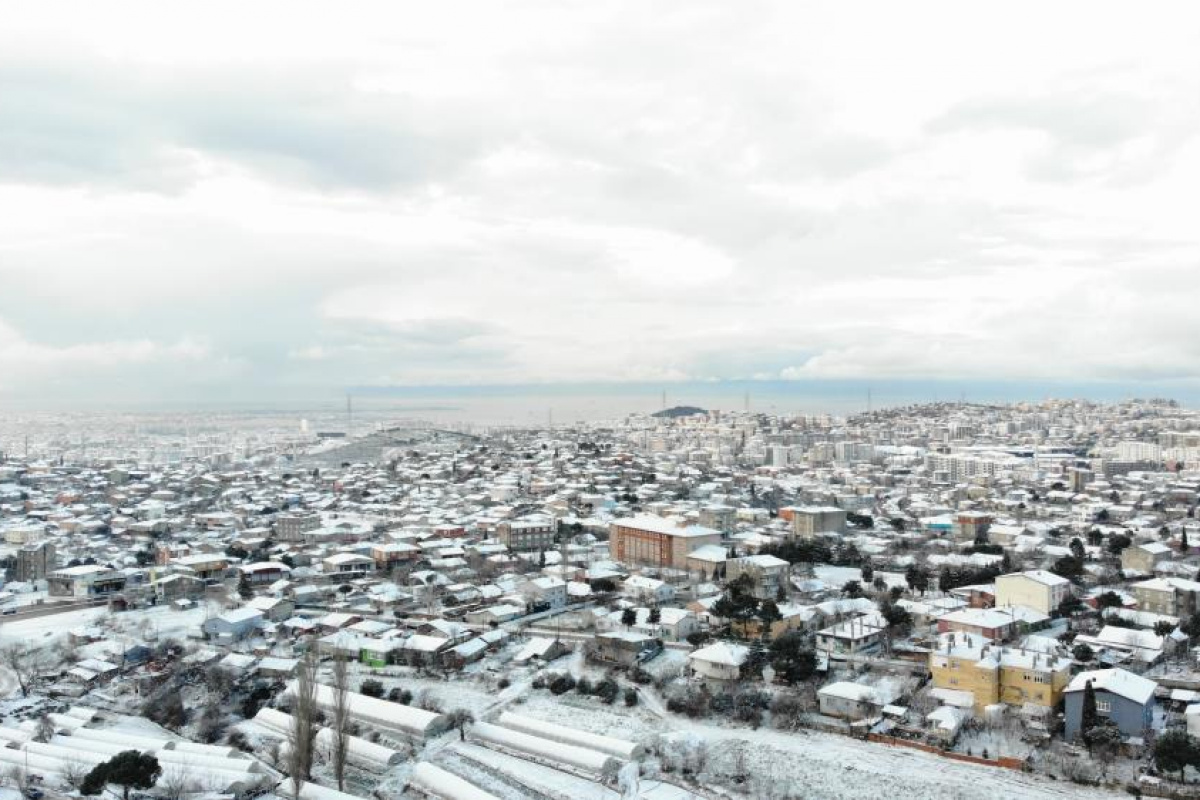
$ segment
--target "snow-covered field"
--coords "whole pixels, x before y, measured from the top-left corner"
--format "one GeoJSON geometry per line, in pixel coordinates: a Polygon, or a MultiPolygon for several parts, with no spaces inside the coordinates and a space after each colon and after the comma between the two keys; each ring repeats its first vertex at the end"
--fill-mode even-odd
{"type": "Polygon", "coordinates": [[[937,800],[990,800],[1003,797],[1036,798],[1076,798],[1117,797],[1115,793],[1007,770],[960,763],[910,749],[866,742],[836,735],[813,732],[791,733],[690,721],[672,716],[662,719],[642,705],[635,709],[602,705],[589,698],[555,698],[544,692],[535,692],[514,710],[556,723],[651,744],[660,736],[660,748],[680,754],[679,764],[697,772],[703,785],[706,778],[722,785],[737,784],[745,795],[756,798],[807,798],[835,800],[893,800],[896,796],[937,800]],[[735,776],[742,776],[742,782],[735,784],[735,776]]]}

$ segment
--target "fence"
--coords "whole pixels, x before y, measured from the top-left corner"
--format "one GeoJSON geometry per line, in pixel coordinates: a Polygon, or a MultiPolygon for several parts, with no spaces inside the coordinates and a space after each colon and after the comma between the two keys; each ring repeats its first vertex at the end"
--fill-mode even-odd
{"type": "Polygon", "coordinates": [[[975,764],[1023,771],[1025,767],[1025,759],[1006,757],[991,759],[954,752],[919,742],[872,733],[867,736],[869,741],[910,748],[937,755],[952,760],[975,764]]]}

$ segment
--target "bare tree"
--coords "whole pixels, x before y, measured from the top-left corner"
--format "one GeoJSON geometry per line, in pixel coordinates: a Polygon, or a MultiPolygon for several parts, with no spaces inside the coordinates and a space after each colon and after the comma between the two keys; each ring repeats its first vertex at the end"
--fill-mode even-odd
{"type": "Polygon", "coordinates": [[[292,714],[292,728],[289,733],[288,770],[292,779],[294,795],[298,798],[302,784],[310,778],[314,756],[314,748],[317,729],[316,676],[317,664],[315,643],[311,642],[297,668],[292,714]]]}
{"type": "Polygon", "coordinates": [[[48,714],[44,713],[39,717],[34,737],[34,741],[42,743],[46,743],[50,741],[56,733],[54,725],[48,714]]]}
{"type": "Polygon", "coordinates": [[[475,721],[473,716],[470,711],[460,708],[452,711],[449,715],[450,721],[453,728],[457,729],[460,735],[460,741],[465,741],[465,727],[470,723],[475,721]]]}
{"type": "Polygon", "coordinates": [[[91,770],[91,765],[78,757],[71,757],[63,760],[59,773],[64,783],[72,789],[79,789],[87,775],[91,770]]]}
{"type": "Polygon", "coordinates": [[[339,655],[334,661],[332,673],[333,681],[333,692],[331,758],[338,791],[344,790],[345,772],[350,735],[349,690],[349,676],[347,660],[339,655]]]}
{"type": "Polygon", "coordinates": [[[157,796],[166,800],[181,800],[186,795],[197,790],[198,786],[184,767],[178,765],[165,771],[157,784],[157,796]]]}
{"type": "Polygon", "coordinates": [[[12,643],[0,648],[0,665],[8,668],[14,675],[17,681],[23,697],[27,697],[30,689],[35,684],[40,666],[40,659],[34,649],[23,643],[12,643]]]}

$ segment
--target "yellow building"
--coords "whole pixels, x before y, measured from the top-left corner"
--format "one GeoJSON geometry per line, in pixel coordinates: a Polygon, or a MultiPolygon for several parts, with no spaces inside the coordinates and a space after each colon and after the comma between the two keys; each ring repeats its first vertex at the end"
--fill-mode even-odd
{"type": "Polygon", "coordinates": [[[1015,706],[1028,705],[1051,708],[1059,702],[1068,683],[1071,660],[1065,657],[1012,647],[999,646],[977,635],[958,633],[947,633],[939,636],[937,647],[930,653],[930,667],[934,687],[971,692],[974,697],[975,710],[981,713],[986,706],[1002,703],[1015,706]]]}

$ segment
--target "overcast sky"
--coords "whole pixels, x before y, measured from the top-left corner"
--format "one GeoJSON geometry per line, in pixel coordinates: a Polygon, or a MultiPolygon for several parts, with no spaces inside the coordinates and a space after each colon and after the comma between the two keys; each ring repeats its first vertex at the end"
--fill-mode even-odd
{"type": "Polygon", "coordinates": [[[0,33],[0,399],[272,398],[351,386],[752,378],[978,378],[1166,381],[1200,375],[1200,6],[1194,3],[718,2],[245,3],[37,3],[6,2],[0,33]]]}

